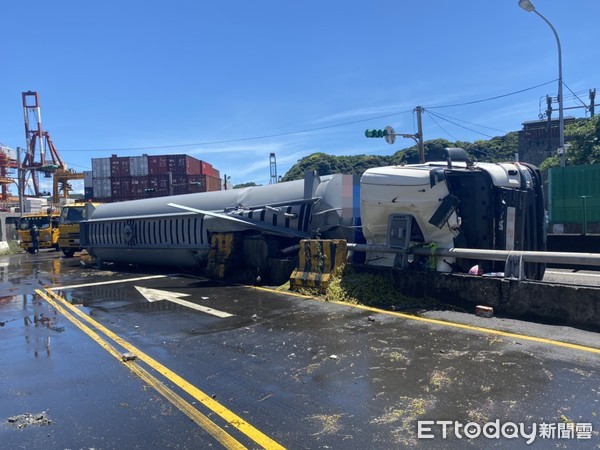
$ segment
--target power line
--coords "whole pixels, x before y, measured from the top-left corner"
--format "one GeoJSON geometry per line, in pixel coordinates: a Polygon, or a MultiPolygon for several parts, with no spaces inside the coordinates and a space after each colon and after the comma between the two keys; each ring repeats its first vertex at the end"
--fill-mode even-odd
{"type": "Polygon", "coordinates": [[[579,98],[579,96],[575,93],[563,82],[563,85],[570,91],[574,98],[576,98],[583,106],[587,108],[588,105],[583,101],[579,98]]]}
{"type": "Polygon", "coordinates": [[[490,130],[497,131],[504,134],[509,133],[505,130],[502,130],[491,127],[478,124],[453,117],[439,113],[436,113],[437,115],[445,118],[454,120],[472,125],[482,128],[485,128],[490,130]]]}
{"type": "Polygon", "coordinates": [[[228,143],[240,142],[286,136],[303,133],[317,131],[350,125],[353,124],[367,122],[373,120],[400,115],[403,114],[412,113],[412,110],[387,114],[343,123],[335,124],[319,127],[280,133],[233,139],[216,141],[209,141],[205,142],[184,144],[157,146],[135,147],[92,149],[62,149],[61,152],[82,151],[93,151],[97,152],[106,151],[118,151],[141,150],[161,149],[212,145],[228,143]]]}
{"type": "MultiPolygon", "coordinates": [[[[105,152],[121,151],[144,150],[153,150],[177,148],[205,146],[223,144],[241,142],[287,136],[311,132],[340,127],[390,117],[396,116],[413,112],[413,110],[399,112],[376,116],[352,121],[329,125],[286,132],[224,140],[200,142],[196,143],[178,144],[155,146],[129,147],[90,149],[61,149],[61,152],[75,152],[82,151],[105,152]]],[[[427,107],[427,109],[436,109],[447,108],[470,105],[495,100],[514,95],[535,89],[557,81],[556,79],[547,82],[513,92],[492,97],[457,104],[434,106],[427,107]]],[[[457,124],[456,125],[479,134],[486,135],[457,124]]],[[[452,123],[449,119],[439,118],[452,123]]]]}
{"type": "Polygon", "coordinates": [[[435,113],[429,112],[428,113],[448,122],[465,129],[475,133],[489,138],[493,138],[495,136],[488,135],[484,133],[482,133],[476,130],[466,127],[455,122],[451,120],[445,118],[435,113]]]}
{"type": "Polygon", "coordinates": [[[426,108],[430,109],[435,109],[448,108],[462,106],[470,105],[484,102],[498,99],[514,95],[521,93],[538,88],[557,81],[557,79],[550,81],[534,86],[516,91],[509,93],[487,98],[479,100],[477,100],[456,104],[437,106],[430,106],[426,108]]]}
{"type": "Polygon", "coordinates": [[[441,126],[435,119],[433,115],[426,110],[425,111],[431,120],[441,129],[453,139],[454,139],[455,142],[459,140],[458,139],[441,126]]]}

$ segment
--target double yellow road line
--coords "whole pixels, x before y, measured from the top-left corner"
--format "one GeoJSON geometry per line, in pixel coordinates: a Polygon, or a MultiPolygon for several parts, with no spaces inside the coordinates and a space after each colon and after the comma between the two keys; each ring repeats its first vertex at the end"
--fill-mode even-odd
{"type": "MultiPolygon", "coordinates": [[[[352,304],[345,302],[332,300],[328,300],[327,303],[337,304],[345,307],[364,310],[375,313],[391,316],[402,319],[412,321],[431,324],[447,328],[452,328],[466,330],[476,332],[482,334],[487,334],[517,339],[558,347],[566,348],[579,351],[600,355],[600,348],[587,346],[546,338],[489,328],[445,320],[428,318],[400,312],[389,311],[374,307],[358,304],[352,304]]],[[[281,292],[273,289],[256,286],[248,286],[249,288],[280,294],[315,300],[315,297],[307,295],[291,292],[281,292]]]]}
{"type": "Polygon", "coordinates": [[[284,447],[257,429],[187,381],[84,313],[56,293],[48,289],[44,291],[38,289],[34,291],[55,308],[77,327],[123,364],[146,383],[153,388],[212,436],[227,449],[242,449],[246,447],[203,414],[183,398],[166,386],[157,378],[137,363],[137,360],[142,362],[187,393],[200,403],[257,444],[266,449],[283,449],[284,447]],[[106,337],[125,350],[135,356],[135,360],[125,361],[121,352],[97,332],[101,332],[106,337]]]}

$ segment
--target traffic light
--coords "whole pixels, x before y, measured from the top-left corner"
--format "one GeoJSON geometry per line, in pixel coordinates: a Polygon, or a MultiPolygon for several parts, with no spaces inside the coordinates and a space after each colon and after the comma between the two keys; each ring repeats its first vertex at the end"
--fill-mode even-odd
{"type": "Polygon", "coordinates": [[[368,138],[381,138],[387,136],[387,130],[383,130],[379,129],[380,130],[371,129],[367,129],[365,132],[365,136],[368,138]]]}

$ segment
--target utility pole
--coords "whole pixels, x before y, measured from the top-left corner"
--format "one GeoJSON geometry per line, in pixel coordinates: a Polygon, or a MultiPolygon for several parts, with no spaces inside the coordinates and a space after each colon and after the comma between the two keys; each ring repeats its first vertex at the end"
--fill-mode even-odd
{"type": "Polygon", "coordinates": [[[419,161],[421,164],[425,163],[425,156],[423,136],[422,121],[422,112],[424,111],[424,107],[418,106],[415,108],[417,115],[417,125],[418,129],[417,136],[418,140],[419,156],[419,161]]]}
{"type": "Polygon", "coordinates": [[[277,171],[276,162],[276,158],[275,153],[270,153],[270,184],[275,184],[278,182],[277,171]]]}
{"type": "Polygon", "coordinates": [[[365,137],[370,138],[384,138],[388,144],[394,144],[396,136],[400,136],[404,138],[410,138],[414,140],[418,147],[419,161],[421,164],[426,163],[423,137],[422,118],[422,114],[425,109],[421,106],[417,106],[414,111],[417,113],[417,120],[418,132],[414,134],[410,134],[396,133],[391,126],[387,126],[384,130],[378,129],[369,129],[365,130],[365,137]]]}
{"type": "Polygon", "coordinates": [[[21,153],[21,148],[17,146],[16,152],[17,150],[17,172],[18,184],[17,189],[18,187],[19,209],[22,215],[24,211],[24,177],[22,168],[21,153]]]}
{"type": "Polygon", "coordinates": [[[590,117],[594,117],[595,109],[594,110],[595,104],[595,99],[596,89],[594,88],[595,89],[590,89],[589,93],[590,105],[590,117]]]}
{"type": "Polygon", "coordinates": [[[547,107],[546,113],[547,119],[547,126],[546,133],[548,137],[548,148],[547,146],[548,152],[552,150],[551,128],[551,118],[553,109],[552,108],[552,99],[551,97],[547,95],[546,97],[547,107]]]}

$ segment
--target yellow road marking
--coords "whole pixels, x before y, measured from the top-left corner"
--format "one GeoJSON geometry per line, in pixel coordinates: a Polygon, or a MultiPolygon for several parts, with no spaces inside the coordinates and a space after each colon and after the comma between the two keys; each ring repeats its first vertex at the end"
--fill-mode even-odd
{"type": "Polygon", "coordinates": [[[87,315],[55,293],[51,291],[47,291],[54,299],[62,305],[93,326],[122,347],[133,354],[140,360],[147,364],[153,369],[178,386],[205,406],[259,445],[266,449],[285,449],[280,444],[273,440],[225,407],[172,371],[126,341],[87,315]]]}
{"type": "MultiPolygon", "coordinates": [[[[244,449],[247,447],[244,446],[225,431],[196,409],[181,397],[166,386],[155,377],[133,361],[124,362],[126,367],[182,411],[192,420],[203,428],[227,449],[244,449]]],[[[117,350],[94,331],[75,317],[58,303],[40,290],[35,291],[65,317],[102,347],[109,353],[118,360],[122,362],[122,356],[117,350]]]]}
{"type": "MultiPolygon", "coordinates": [[[[446,327],[458,328],[473,331],[524,340],[577,350],[590,353],[600,354],[600,349],[566,342],[509,332],[482,327],[435,319],[421,317],[408,314],[385,310],[364,305],[356,304],[351,304],[334,300],[325,302],[341,305],[352,308],[356,308],[377,313],[395,316],[405,319],[439,325],[446,327]]],[[[275,290],[263,287],[247,286],[247,287],[274,293],[310,299],[317,301],[324,301],[312,296],[275,290]]]]}

